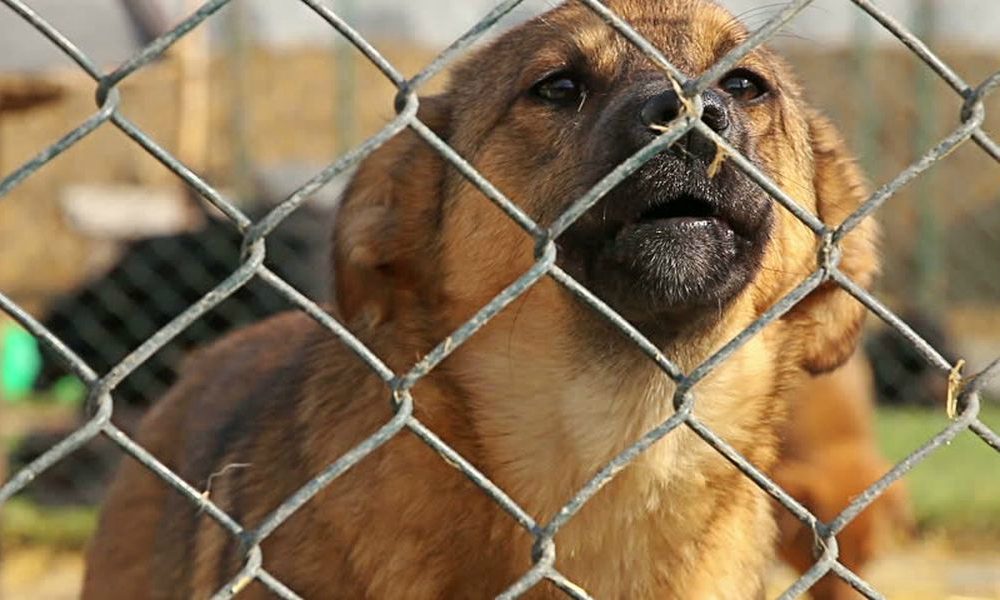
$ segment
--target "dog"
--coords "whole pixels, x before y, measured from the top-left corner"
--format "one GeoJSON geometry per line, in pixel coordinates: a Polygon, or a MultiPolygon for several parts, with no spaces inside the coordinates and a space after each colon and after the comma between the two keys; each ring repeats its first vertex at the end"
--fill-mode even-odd
{"type": "MultiPolygon", "coordinates": [[[[540,523],[546,523],[608,461],[672,415],[675,383],[614,326],[552,277],[545,276],[488,322],[412,388],[414,417],[479,469],[540,523]]],[[[617,311],[685,372],[702,363],[815,270],[822,246],[814,234],[726,159],[705,135],[690,133],[627,178],[557,239],[557,265],[617,311]]],[[[678,92],[663,72],[587,6],[570,2],[512,29],[453,68],[446,92],[420,101],[419,118],[533,219],[546,226],[614,167],[655,138],[684,109],[678,92]]],[[[391,388],[343,344],[306,316],[294,312],[239,331],[195,355],[177,385],[145,417],[137,441],[249,529],[254,527],[308,480],[384,425],[394,415],[391,388]]],[[[535,242],[416,133],[406,129],[362,162],[337,210],[333,236],[334,305],[329,310],[397,373],[404,373],[535,263],[535,242]]],[[[305,598],[478,598],[498,595],[531,569],[534,536],[407,429],[330,483],[261,543],[265,569],[305,598]]],[[[776,528],[767,495],[691,430],[682,426],[640,454],[561,528],[554,539],[557,571],[599,598],[753,598],[760,594],[776,528]]],[[[140,465],[129,459],[111,487],[89,553],[83,598],[203,598],[239,572],[245,555],[231,535],[140,465]]],[[[833,226],[843,221],[867,195],[863,177],[831,124],[807,105],[789,67],[767,48],[757,48],[704,94],[703,120],[805,207],[833,226]]],[[[694,416],[764,470],[776,460],[786,394],[802,377],[834,368],[849,357],[857,343],[865,309],[838,286],[826,282],[734,353],[694,388],[694,416]]],[[[701,73],[749,35],[732,14],[705,0],[606,2],[687,74],[701,73]]],[[[842,240],[839,268],[860,285],[869,286],[875,273],[874,224],[867,219],[842,240]]],[[[525,597],[562,597],[546,578],[525,597]]],[[[269,597],[256,580],[242,590],[246,598],[269,597]]]]}
{"type": "MultiPolygon", "coordinates": [[[[886,326],[873,331],[864,341],[863,346],[871,362],[877,401],[881,405],[933,408],[941,408],[946,404],[948,395],[948,374],[935,367],[920,354],[914,344],[893,328],[886,326]]],[[[901,319],[934,348],[950,363],[954,364],[958,358],[954,336],[949,332],[942,315],[914,306],[904,306],[898,313],[901,319]]]]}
{"type": "MultiPolygon", "coordinates": [[[[833,372],[815,377],[806,382],[792,400],[780,461],[774,475],[775,481],[822,521],[829,522],[846,508],[847,504],[887,472],[890,466],[877,447],[874,429],[875,386],[871,366],[860,350],[843,366],[833,372]]],[[[855,573],[863,574],[864,568],[894,540],[912,535],[916,524],[903,482],[897,481],[854,519],[837,536],[839,561],[855,573]]],[[[785,509],[776,505],[779,534],[779,556],[802,574],[815,563],[816,538],[813,532],[785,509]]],[[[862,597],[837,575],[827,574],[809,590],[813,600],[844,600],[862,597]]]]}

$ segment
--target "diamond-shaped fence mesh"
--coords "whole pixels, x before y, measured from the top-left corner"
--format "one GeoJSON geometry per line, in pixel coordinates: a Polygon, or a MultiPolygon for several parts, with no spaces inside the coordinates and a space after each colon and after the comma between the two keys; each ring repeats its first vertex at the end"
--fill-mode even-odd
{"type": "Polygon", "coordinates": [[[106,371],[99,372],[0,290],[0,307],[86,384],[92,410],[86,423],[11,477],[0,489],[0,507],[41,474],[97,436],[105,436],[179,492],[241,542],[246,551],[244,569],[215,594],[217,598],[233,597],[254,578],[282,598],[300,597],[265,569],[260,543],[327,485],[405,429],[413,433],[490,497],[534,538],[533,567],[499,597],[515,598],[547,579],[572,598],[588,598],[587,592],[556,571],[556,535],[603,486],[647,448],[680,427],[691,430],[814,532],[823,549],[812,567],[780,597],[794,599],[831,571],[869,599],[882,597],[878,591],[838,561],[837,535],[900,477],[964,431],[1000,452],[1000,437],[979,418],[981,389],[1000,369],[1000,357],[987,368],[956,383],[957,409],[952,422],[855,498],[830,522],[820,521],[693,413],[697,394],[691,389],[761,330],[826,281],[836,283],[907,340],[915,351],[944,373],[957,372],[956,366],[872,295],[839,270],[839,244],[844,237],[909,183],[963,144],[973,144],[1000,163],[1000,144],[984,130],[984,99],[1000,85],[1000,71],[978,83],[968,83],[900,23],[869,0],[852,0],[854,5],[897,38],[963,100],[957,126],[897,176],[877,189],[845,222],[831,228],[798,203],[701,120],[701,93],[757,46],[767,41],[811,2],[806,0],[789,1],[743,42],[700,76],[688,79],[649,42],[598,0],[579,0],[644,53],[684,91],[687,107],[658,137],[619,165],[574,202],[548,228],[536,223],[416,117],[421,87],[497,25],[521,0],[501,2],[415,76],[408,79],[333,9],[315,0],[300,0],[370,61],[397,88],[396,116],[381,130],[325,168],[268,213],[253,220],[124,115],[118,86],[228,4],[228,0],[212,0],[109,73],[101,71],[91,59],[22,0],[0,0],[61,50],[94,80],[97,108],[90,117],[0,181],[0,199],[62,153],[102,127],[116,127],[223,214],[241,238],[243,250],[239,263],[226,277],[106,371]],[[111,421],[117,385],[194,322],[249,283],[263,284],[316,320],[355,354],[391,388],[394,414],[377,432],[331,463],[251,530],[235,520],[206,495],[175,474],[111,421]],[[409,127],[536,241],[535,264],[406,372],[394,372],[335,318],[264,264],[266,238],[325,184],[354,166],[394,136],[409,127]],[[415,416],[413,387],[492,318],[544,278],[551,278],[619,329],[676,383],[675,413],[605,465],[547,522],[539,522],[415,416]],[[758,320],[687,374],[625,320],[558,266],[555,239],[614,187],[663,150],[694,129],[724,150],[736,166],[814,233],[823,246],[813,272],[758,320]]]}

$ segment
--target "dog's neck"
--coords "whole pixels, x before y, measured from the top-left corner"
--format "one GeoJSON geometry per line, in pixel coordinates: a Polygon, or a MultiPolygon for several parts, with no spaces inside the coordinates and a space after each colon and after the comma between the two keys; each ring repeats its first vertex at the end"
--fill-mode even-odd
{"type": "MultiPolygon", "coordinates": [[[[674,381],[632,345],[610,342],[604,347],[578,347],[579,336],[536,330],[522,335],[501,317],[475,335],[444,366],[443,377],[461,387],[485,473],[541,524],[548,523],[583,486],[618,454],[673,416],[674,381]]],[[[620,561],[623,580],[586,579],[587,590],[613,597],[616,590],[641,590],[666,576],[657,569],[689,560],[701,552],[696,546],[708,527],[734,528],[712,521],[723,512],[717,503],[729,501],[708,489],[722,484],[745,496],[747,480],[683,423],[637,457],[598,492],[556,536],[560,565],[575,573],[609,573],[602,562],[612,556],[620,561]],[[653,564],[643,558],[650,552],[667,558],[653,564]]],[[[767,424],[772,398],[770,354],[760,347],[767,341],[758,336],[695,387],[694,416],[765,469],[774,458],[766,455],[772,428],[767,424]]],[[[729,330],[720,330],[715,346],[670,353],[687,372],[730,337],[729,330]]],[[[697,587],[676,589],[677,597],[706,597],[688,594],[697,587]]],[[[767,541],[771,531],[766,527],[753,534],[767,541]]],[[[753,504],[753,510],[766,511],[766,504],[753,504]]]]}
{"type": "MultiPolygon", "coordinates": [[[[607,462],[673,415],[674,382],[623,336],[580,335],[587,322],[558,320],[550,300],[535,293],[539,308],[512,306],[495,317],[418,383],[413,391],[415,416],[492,480],[541,524],[547,523],[607,462]]],[[[592,498],[556,537],[561,566],[582,577],[587,588],[614,597],[615,590],[630,589],[640,596],[663,582],[669,568],[702,555],[705,537],[711,533],[723,547],[731,542],[726,536],[748,533],[734,526],[734,519],[749,519],[745,511],[767,512],[763,494],[735,513],[719,506],[732,500],[709,489],[721,485],[745,497],[753,485],[683,423],[635,458],[592,498]],[[610,572],[605,563],[608,554],[633,557],[610,572]],[[645,559],[651,552],[665,558],[654,564],[645,559]]],[[[767,329],[695,386],[694,416],[764,470],[774,459],[771,440],[782,412],[772,383],[781,367],[767,329]]],[[[425,327],[403,329],[389,322],[372,329],[351,328],[398,373],[405,373],[445,335],[425,327]]],[[[709,336],[701,332],[702,344],[681,344],[666,353],[687,373],[744,327],[752,309],[741,315],[731,306],[729,320],[709,336]]],[[[697,583],[678,582],[677,597],[699,597],[697,583]]],[[[771,536],[769,520],[761,516],[761,528],[747,534],[764,541],[771,536]]],[[[516,529],[515,523],[498,512],[498,526],[516,529]]],[[[324,381],[317,389],[329,389],[337,383],[324,381]]],[[[731,583],[739,589],[749,584],[742,580],[731,583]]],[[[446,323],[442,330],[454,331],[455,323],[446,323]]],[[[340,344],[326,336],[326,344],[340,344]]]]}
{"type": "MultiPolygon", "coordinates": [[[[502,473],[487,473],[517,500],[523,500],[539,518],[551,516],[610,460],[674,414],[675,382],[623,336],[610,332],[601,345],[596,338],[560,326],[550,327],[502,314],[461,347],[445,364],[445,378],[460,385],[480,449],[488,465],[504,465],[502,473]]],[[[695,415],[741,446],[748,442],[742,426],[760,421],[759,414],[774,392],[766,386],[767,352],[740,352],[694,389],[697,399],[695,415]]],[[[645,478],[642,486],[667,487],[681,473],[694,473],[700,461],[718,458],[714,451],[683,425],[644,453],[637,462],[645,478]]],[[[669,354],[685,372],[692,369],[732,336],[730,331],[721,327],[700,346],[677,345],[669,354]]],[[[760,338],[749,345],[765,343],[760,338]]]]}

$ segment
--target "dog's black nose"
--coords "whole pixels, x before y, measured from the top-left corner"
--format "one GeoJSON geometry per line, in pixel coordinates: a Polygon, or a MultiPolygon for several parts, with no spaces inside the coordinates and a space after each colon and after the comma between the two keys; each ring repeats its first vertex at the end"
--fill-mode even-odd
{"type": "Polygon", "coordinates": [[[666,126],[679,115],[681,104],[679,97],[675,91],[671,89],[659,93],[649,98],[643,106],[640,113],[640,117],[643,125],[647,128],[654,129],[659,126],[666,126]]]}
{"type": "MultiPolygon", "coordinates": [[[[669,125],[671,121],[677,117],[681,109],[681,102],[676,92],[671,89],[659,93],[649,98],[644,104],[640,112],[640,117],[643,125],[650,128],[669,125]]],[[[729,127],[729,117],[727,109],[721,95],[713,90],[708,90],[703,95],[703,101],[704,105],[702,119],[708,126],[718,133],[722,133],[729,127]]]]}
{"type": "MultiPolygon", "coordinates": [[[[679,115],[681,108],[681,101],[674,89],[668,89],[652,96],[646,100],[640,111],[641,127],[648,132],[647,135],[654,136],[658,133],[657,128],[666,126],[679,115]]],[[[729,113],[721,95],[713,90],[707,90],[703,95],[703,108],[702,119],[710,128],[724,137],[730,125],[729,113]]],[[[715,144],[694,130],[677,143],[692,156],[710,160],[715,156],[715,144]]]]}

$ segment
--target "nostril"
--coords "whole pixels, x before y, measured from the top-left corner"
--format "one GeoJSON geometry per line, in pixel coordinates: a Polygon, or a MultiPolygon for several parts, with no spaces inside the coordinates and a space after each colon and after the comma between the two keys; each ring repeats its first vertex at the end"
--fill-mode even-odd
{"type": "Polygon", "coordinates": [[[669,90],[660,93],[648,99],[644,104],[641,110],[640,116],[642,121],[645,126],[650,127],[657,125],[665,125],[677,117],[680,111],[680,101],[677,94],[673,90],[669,90]]]}
{"type": "Polygon", "coordinates": [[[703,112],[702,120],[712,129],[717,132],[720,132],[727,128],[729,124],[727,112],[724,109],[712,107],[706,107],[703,112]]]}
{"type": "Polygon", "coordinates": [[[722,99],[710,92],[706,92],[703,96],[704,105],[703,106],[702,121],[717,133],[721,133],[728,128],[730,124],[728,112],[722,99]]]}

